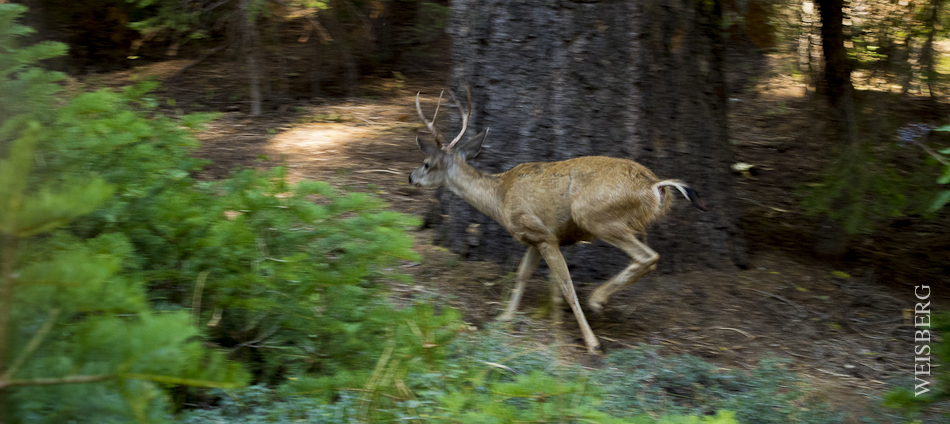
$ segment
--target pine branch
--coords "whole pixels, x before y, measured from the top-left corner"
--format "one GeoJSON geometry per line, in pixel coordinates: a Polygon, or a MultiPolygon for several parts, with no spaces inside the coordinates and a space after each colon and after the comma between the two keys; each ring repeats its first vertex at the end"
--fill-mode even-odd
{"type": "MultiPolygon", "coordinates": [[[[14,271],[15,258],[17,239],[11,232],[3,237],[5,243],[3,244],[2,261],[0,264],[0,372],[6,367],[6,353],[9,341],[10,309],[12,305],[13,287],[15,278],[14,271]]],[[[0,405],[0,414],[2,414],[2,405],[0,405]]],[[[0,384],[0,390],[2,390],[2,384],[0,384]]]]}
{"type": "Polygon", "coordinates": [[[950,162],[946,161],[948,160],[933,150],[928,146],[921,141],[914,141],[920,147],[929,155],[935,159],[940,163],[945,166],[950,166],[950,162]]]}
{"type": "Polygon", "coordinates": [[[209,272],[207,270],[201,272],[198,277],[194,291],[192,305],[193,321],[193,325],[197,327],[199,326],[201,303],[204,285],[209,272]]]}
{"type": "Polygon", "coordinates": [[[122,373],[120,374],[88,375],[78,375],[61,377],[14,380],[0,379],[0,391],[10,387],[37,386],[93,383],[111,380],[120,379],[143,380],[166,384],[229,389],[243,387],[242,383],[236,382],[231,383],[225,382],[218,382],[209,380],[193,379],[161,375],[130,373],[122,373]]]}
{"type": "Polygon", "coordinates": [[[193,379],[160,375],[129,373],[123,373],[118,376],[126,379],[145,380],[160,383],[175,385],[217,388],[224,389],[235,389],[245,386],[239,382],[220,382],[208,380],[193,379]]]}
{"type": "Polygon", "coordinates": [[[76,375],[72,376],[47,378],[40,378],[20,380],[0,380],[0,391],[10,387],[34,386],[51,385],[76,384],[80,384],[97,382],[115,379],[117,375],[76,375]]]}
{"type": "Polygon", "coordinates": [[[60,312],[60,308],[53,308],[50,312],[48,317],[41,328],[33,337],[17,358],[14,361],[10,368],[0,376],[0,380],[8,380],[13,377],[22,365],[42,342],[51,329],[56,319],[60,312]]]}

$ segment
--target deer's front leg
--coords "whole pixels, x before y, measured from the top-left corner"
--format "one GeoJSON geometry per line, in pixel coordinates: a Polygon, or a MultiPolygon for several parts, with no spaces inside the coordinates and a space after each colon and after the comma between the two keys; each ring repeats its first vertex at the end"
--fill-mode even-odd
{"type": "Polygon", "coordinates": [[[585,343],[590,353],[596,354],[600,354],[600,344],[589,325],[581,308],[565,261],[559,249],[559,244],[556,242],[547,242],[537,245],[537,249],[545,260],[560,287],[562,293],[565,299],[570,306],[581,329],[585,343]]]}
{"type": "Polygon", "coordinates": [[[506,309],[497,319],[501,321],[508,321],[514,318],[524,291],[526,283],[539,265],[540,255],[538,249],[533,246],[529,246],[519,266],[516,279],[516,283],[511,293],[506,309]]]}

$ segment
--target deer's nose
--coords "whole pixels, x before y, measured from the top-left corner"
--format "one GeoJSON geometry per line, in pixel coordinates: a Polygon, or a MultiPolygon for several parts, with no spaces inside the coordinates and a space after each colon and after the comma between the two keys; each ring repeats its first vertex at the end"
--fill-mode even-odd
{"type": "Polygon", "coordinates": [[[408,182],[411,184],[413,184],[413,180],[412,175],[411,173],[408,177],[408,182]]]}

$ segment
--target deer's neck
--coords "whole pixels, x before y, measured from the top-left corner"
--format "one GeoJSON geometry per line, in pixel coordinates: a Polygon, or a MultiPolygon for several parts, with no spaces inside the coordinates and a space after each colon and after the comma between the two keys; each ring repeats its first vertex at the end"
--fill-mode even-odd
{"type": "Polygon", "coordinates": [[[499,190],[499,179],[495,176],[478,170],[462,161],[458,160],[455,165],[450,168],[445,186],[451,191],[465,200],[476,209],[501,223],[501,200],[499,190]]]}

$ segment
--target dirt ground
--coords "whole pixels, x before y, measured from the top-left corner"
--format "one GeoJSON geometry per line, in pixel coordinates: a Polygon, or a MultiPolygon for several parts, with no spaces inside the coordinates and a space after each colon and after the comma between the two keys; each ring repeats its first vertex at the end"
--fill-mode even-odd
{"type": "MultiPolygon", "coordinates": [[[[607,352],[644,343],[661,346],[667,353],[694,354],[725,368],[750,368],[763,356],[790,358],[793,369],[811,381],[839,409],[858,415],[898,379],[907,384],[913,353],[913,326],[905,311],[914,307],[913,285],[925,282],[944,284],[940,260],[950,264],[947,221],[917,219],[858,241],[856,254],[834,260],[819,260],[809,254],[816,225],[804,217],[794,192],[824,165],[827,154],[823,125],[815,125],[817,112],[803,85],[786,75],[775,74],[730,99],[730,126],[736,161],[754,164],[758,172],[751,176],[736,175],[736,186],[751,250],[751,267],[649,276],[614,296],[604,314],[588,318],[607,352]]],[[[414,93],[422,91],[425,104],[434,103],[445,79],[438,74],[404,78],[367,78],[362,98],[329,100],[319,104],[298,101],[290,106],[266,107],[264,116],[250,117],[246,103],[213,97],[218,90],[239,92],[244,81],[226,70],[229,64],[211,62],[191,69],[172,87],[158,93],[169,111],[218,110],[224,114],[199,135],[203,143],[197,155],[212,161],[200,178],[223,178],[233,167],[287,165],[290,180],[325,180],[343,189],[372,192],[388,201],[394,210],[421,216],[427,211],[434,192],[407,185],[407,176],[424,159],[413,139],[425,129],[414,112],[414,93]]],[[[393,283],[394,296],[403,300],[426,294],[462,310],[468,323],[481,328],[500,313],[513,280],[512,271],[491,263],[462,261],[452,253],[431,244],[429,230],[416,230],[417,248],[424,260],[402,266],[416,281],[410,285],[393,283]]],[[[557,323],[547,318],[547,282],[537,276],[522,304],[522,316],[508,327],[511,333],[532,343],[556,345],[563,361],[597,367],[602,359],[586,354],[577,324],[567,311],[557,323]]],[[[178,61],[156,64],[114,74],[95,83],[109,86],[148,76],[167,78],[188,62],[178,61]]],[[[595,282],[580,282],[577,287],[582,300],[596,286],[595,282]]]]}

